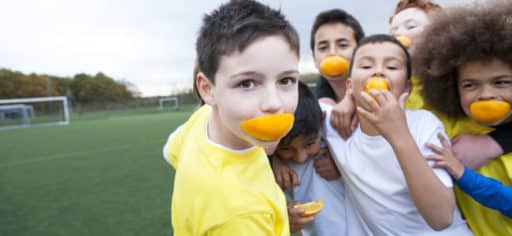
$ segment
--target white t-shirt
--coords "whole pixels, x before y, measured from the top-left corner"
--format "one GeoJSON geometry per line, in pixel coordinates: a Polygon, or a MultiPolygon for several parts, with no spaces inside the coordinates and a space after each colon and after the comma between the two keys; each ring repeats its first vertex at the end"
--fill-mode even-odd
{"type": "MultiPolygon", "coordinates": [[[[429,227],[415,206],[407,186],[406,181],[395,154],[391,146],[383,136],[368,136],[361,131],[360,127],[356,128],[352,137],[345,142],[330,125],[331,108],[323,106],[327,114],[324,129],[326,139],[336,162],[341,171],[345,183],[346,197],[353,205],[358,218],[364,226],[367,235],[454,235],[458,236],[473,235],[462,218],[457,207],[454,213],[453,222],[447,229],[440,231],[435,231],[429,227]]],[[[425,156],[433,154],[424,144],[431,143],[441,147],[440,142],[437,137],[438,132],[445,135],[443,124],[431,113],[424,110],[405,110],[406,118],[409,129],[421,153],[425,156]]],[[[445,169],[433,168],[434,173],[446,187],[452,188],[452,181],[445,169]]]]}
{"type": "Polygon", "coordinates": [[[290,194],[293,199],[302,203],[323,199],[324,205],[321,211],[315,216],[315,220],[301,232],[303,236],[312,236],[316,235],[320,236],[359,235],[364,235],[361,230],[357,231],[358,223],[355,219],[355,215],[351,205],[346,202],[342,177],[329,181],[321,177],[316,171],[314,165],[314,159],[311,158],[303,163],[298,163],[291,161],[288,162],[289,166],[293,168],[297,175],[300,181],[300,185],[294,188],[292,193],[290,194]],[[349,232],[361,232],[358,234],[348,234],[347,226],[352,228],[349,232]]]}

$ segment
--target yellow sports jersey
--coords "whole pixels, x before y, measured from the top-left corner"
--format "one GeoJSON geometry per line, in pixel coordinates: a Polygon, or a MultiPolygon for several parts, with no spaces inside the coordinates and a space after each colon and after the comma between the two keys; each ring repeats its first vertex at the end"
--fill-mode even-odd
{"type": "MultiPolygon", "coordinates": [[[[512,235],[512,220],[499,212],[485,207],[480,204],[464,193],[456,186],[455,191],[458,205],[475,236],[497,236],[512,235]]],[[[448,118],[447,116],[436,111],[425,105],[421,95],[421,86],[417,77],[412,77],[412,91],[406,103],[407,109],[425,109],[430,110],[443,122],[446,131],[449,137],[453,138],[461,134],[486,134],[492,131],[493,129],[479,124],[473,120],[468,118],[456,119],[458,120],[448,118]]],[[[494,159],[479,169],[478,172],[483,175],[497,180],[508,186],[512,186],[512,152],[494,159]]]]}
{"type": "Polygon", "coordinates": [[[188,121],[171,134],[167,143],[164,148],[164,155],[166,159],[176,170],[171,210],[171,216],[174,234],[179,236],[190,235],[198,236],[207,235],[275,235],[279,236],[290,235],[285,196],[276,183],[267,157],[263,149],[258,147],[253,147],[246,150],[232,150],[214,143],[207,138],[207,123],[211,114],[211,107],[204,105],[192,115],[188,121]]]}

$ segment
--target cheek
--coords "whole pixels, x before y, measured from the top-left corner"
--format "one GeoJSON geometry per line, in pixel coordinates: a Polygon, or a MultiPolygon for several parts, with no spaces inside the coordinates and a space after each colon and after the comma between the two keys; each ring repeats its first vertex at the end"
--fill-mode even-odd
{"type": "Polygon", "coordinates": [[[459,90],[459,94],[460,94],[459,100],[462,110],[468,115],[470,114],[469,107],[470,105],[474,100],[471,95],[472,94],[466,93],[468,92],[463,92],[459,90]]]}

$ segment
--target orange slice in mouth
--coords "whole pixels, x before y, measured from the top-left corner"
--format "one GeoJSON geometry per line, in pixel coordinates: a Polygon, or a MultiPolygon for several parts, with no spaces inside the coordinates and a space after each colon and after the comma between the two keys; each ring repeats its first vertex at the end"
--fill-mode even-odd
{"type": "Polygon", "coordinates": [[[366,81],[365,90],[368,94],[372,95],[368,92],[371,90],[381,90],[379,91],[385,90],[389,90],[389,86],[388,85],[387,80],[381,77],[372,77],[366,81]]]}
{"type": "Polygon", "coordinates": [[[396,38],[405,48],[409,48],[409,46],[410,46],[412,42],[410,38],[405,36],[399,35],[401,36],[397,36],[396,38]]]}
{"type": "Polygon", "coordinates": [[[489,123],[494,123],[500,121],[506,117],[510,113],[511,107],[510,103],[505,101],[495,100],[486,100],[484,101],[479,101],[475,102],[470,105],[470,112],[472,117],[476,120],[480,122],[489,123]]]}
{"type": "Polygon", "coordinates": [[[322,60],[320,64],[320,72],[324,75],[328,76],[329,77],[333,77],[340,76],[346,73],[349,68],[349,62],[345,59],[339,56],[329,56],[322,60]]]}
{"type": "Polygon", "coordinates": [[[307,217],[315,215],[319,213],[323,207],[323,201],[321,200],[316,200],[318,201],[314,201],[302,204],[295,205],[294,208],[300,208],[306,210],[301,214],[299,215],[302,217],[307,217]]]}
{"type": "Polygon", "coordinates": [[[262,116],[241,122],[240,125],[241,129],[250,136],[263,141],[276,141],[285,136],[289,132],[293,125],[294,119],[294,115],[290,113],[282,113],[280,114],[268,115],[262,116]]]}

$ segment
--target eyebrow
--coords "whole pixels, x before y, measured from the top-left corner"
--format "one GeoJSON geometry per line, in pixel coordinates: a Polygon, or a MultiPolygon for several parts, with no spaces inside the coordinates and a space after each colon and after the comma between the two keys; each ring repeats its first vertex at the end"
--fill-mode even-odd
{"type": "MultiPolygon", "coordinates": [[[[347,41],[348,43],[349,39],[344,37],[345,38],[339,38],[334,41],[337,42],[342,42],[347,41]]],[[[320,40],[322,41],[318,41],[318,45],[322,44],[326,44],[330,42],[327,40],[320,40]]]]}
{"type": "MultiPolygon", "coordinates": [[[[260,73],[253,71],[246,71],[238,73],[237,73],[231,76],[230,78],[234,78],[242,76],[255,77],[261,77],[265,76],[261,73],[260,73]]],[[[282,72],[278,75],[280,76],[293,74],[297,74],[301,73],[297,70],[289,70],[282,72]]]]}
{"type": "MultiPolygon", "coordinates": [[[[483,78],[486,80],[495,80],[507,78],[512,78],[512,74],[504,74],[496,76],[483,78]]],[[[469,77],[464,77],[459,79],[461,80],[459,81],[471,81],[469,82],[476,81],[480,81],[480,79],[469,77]]]]}

